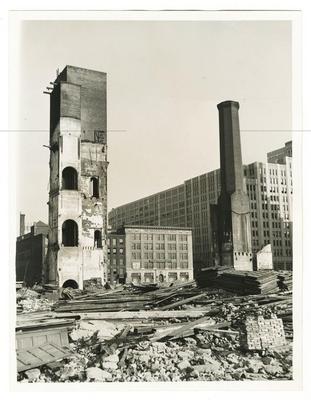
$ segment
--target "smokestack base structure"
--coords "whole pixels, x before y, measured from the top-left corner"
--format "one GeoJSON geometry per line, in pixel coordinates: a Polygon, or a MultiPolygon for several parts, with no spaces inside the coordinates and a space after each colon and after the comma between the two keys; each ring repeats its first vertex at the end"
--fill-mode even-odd
{"type": "Polygon", "coordinates": [[[239,123],[239,103],[235,101],[225,101],[217,105],[219,112],[220,146],[221,184],[221,193],[218,202],[218,240],[220,259],[221,265],[233,266],[237,270],[253,270],[251,241],[250,212],[249,199],[244,189],[243,178],[243,168],[241,150],[240,130],[239,123]]]}

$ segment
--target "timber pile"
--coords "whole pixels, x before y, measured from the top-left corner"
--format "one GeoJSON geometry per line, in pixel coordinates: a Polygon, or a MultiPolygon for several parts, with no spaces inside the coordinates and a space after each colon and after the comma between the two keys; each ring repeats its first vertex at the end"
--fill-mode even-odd
{"type": "Polygon", "coordinates": [[[287,290],[291,291],[292,289],[292,272],[290,271],[278,271],[277,273],[278,281],[278,285],[280,289],[280,290],[284,290],[287,291],[287,290]]]}
{"type": "Polygon", "coordinates": [[[220,275],[217,279],[217,284],[221,287],[225,289],[236,293],[243,294],[262,294],[275,293],[279,291],[278,284],[277,275],[274,271],[270,271],[237,271],[225,272],[220,275]]]}
{"type": "Polygon", "coordinates": [[[233,267],[225,266],[219,266],[215,267],[207,267],[201,268],[198,279],[198,285],[201,287],[218,287],[218,279],[221,274],[225,272],[229,272],[234,271],[233,267]]]}
{"type": "MultiPolygon", "coordinates": [[[[57,312],[106,312],[129,311],[148,310],[156,308],[178,297],[186,298],[191,297],[196,293],[195,282],[194,281],[181,284],[160,288],[156,287],[148,288],[136,286],[134,288],[130,287],[125,289],[121,288],[114,290],[79,296],[73,298],[69,300],[61,300],[56,303],[53,308],[57,312]]],[[[186,299],[184,303],[188,303],[186,299]]]]}

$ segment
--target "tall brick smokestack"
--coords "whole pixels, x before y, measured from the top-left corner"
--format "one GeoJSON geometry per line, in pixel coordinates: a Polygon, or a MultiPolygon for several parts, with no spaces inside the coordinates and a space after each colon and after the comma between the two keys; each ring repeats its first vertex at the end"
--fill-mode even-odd
{"type": "Polygon", "coordinates": [[[25,214],[20,213],[20,236],[24,235],[25,231],[25,214]]]}
{"type": "Polygon", "coordinates": [[[238,111],[239,109],[239,103],[234,101],[226,101],[217,105],[219,112],[220,145],[221,184],[221,190],[231,194],[238,190],[243,190],[243,170],[241,150],[239,119],[238,111]]]}
{"type": "Polygon", "coordinates": [[[243,168],[241,150],[240,130],[239,123],[239,103],[234,101],[226,101],[217,105],[219,112],[220,146],[221,186],[221,192],[218,202],[218,241],[219,245],[220,261],[222,265],[231,265],[238,270],[252,270],[252,258],[249,199],[243,187],[243,168]]]}

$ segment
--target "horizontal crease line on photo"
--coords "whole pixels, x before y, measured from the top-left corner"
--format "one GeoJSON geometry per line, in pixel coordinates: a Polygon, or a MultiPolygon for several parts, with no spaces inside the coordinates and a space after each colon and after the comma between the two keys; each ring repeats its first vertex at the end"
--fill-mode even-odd
{"type": "MultiPolygon", "coordinates": [[[[311,128],[310,130],[306,129],[301,129],[303,130],[240,130],[240,132],[252,132],[256,133],[261,132],[268,132],[266,133],[273,132],[277,132],[275,133],[282,132],[311,132],[311,128]]],[[[32,129],[34,130],[12,129],[13,130],[7,129],[0,129],[0,132],[49,132],[51,131],[44,129],[40,130],[32,129]]],[[[119,132],[121,133],[128,132],[127,130],[107,130],[106,133],[113,132],[119,132]]],[[[62,132],[80,132],[80,130],[62,130],[62,132]]]]}
{"type": "MultiPolygon", "coordinates": [[[[50,130],[44,129],[23,129],[0,129],[0,132],[50,132],[50,130]]],[[[113,132],[127,132],[127,130],[107,130],[106,133],[113,132]]],[[[81,132],[81,130],[62,130],[62,132],[81,132]]]]}

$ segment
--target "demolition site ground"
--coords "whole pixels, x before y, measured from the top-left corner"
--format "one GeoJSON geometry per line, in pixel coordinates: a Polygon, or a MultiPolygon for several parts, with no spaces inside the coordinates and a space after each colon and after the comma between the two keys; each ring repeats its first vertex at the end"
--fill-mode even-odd
{"type": "Polygon", "coordinates": [[[261,380],[293,380],[292,351],[293,338],[291,274],[270,272],[265,274],[234,274],[235,290],[228,291],[228,284],[200,287],[194,282],[165,285],[125,285],[110,289],[92,287],[86,291],[67,289],[60,291],[48,285],[37,286],[30,289],[23,287],[17,290],[16,344],[18,382],[94,382],[210,381],[261,380]],[[253,283],[245,290],[245,279],[253,283]]]}

